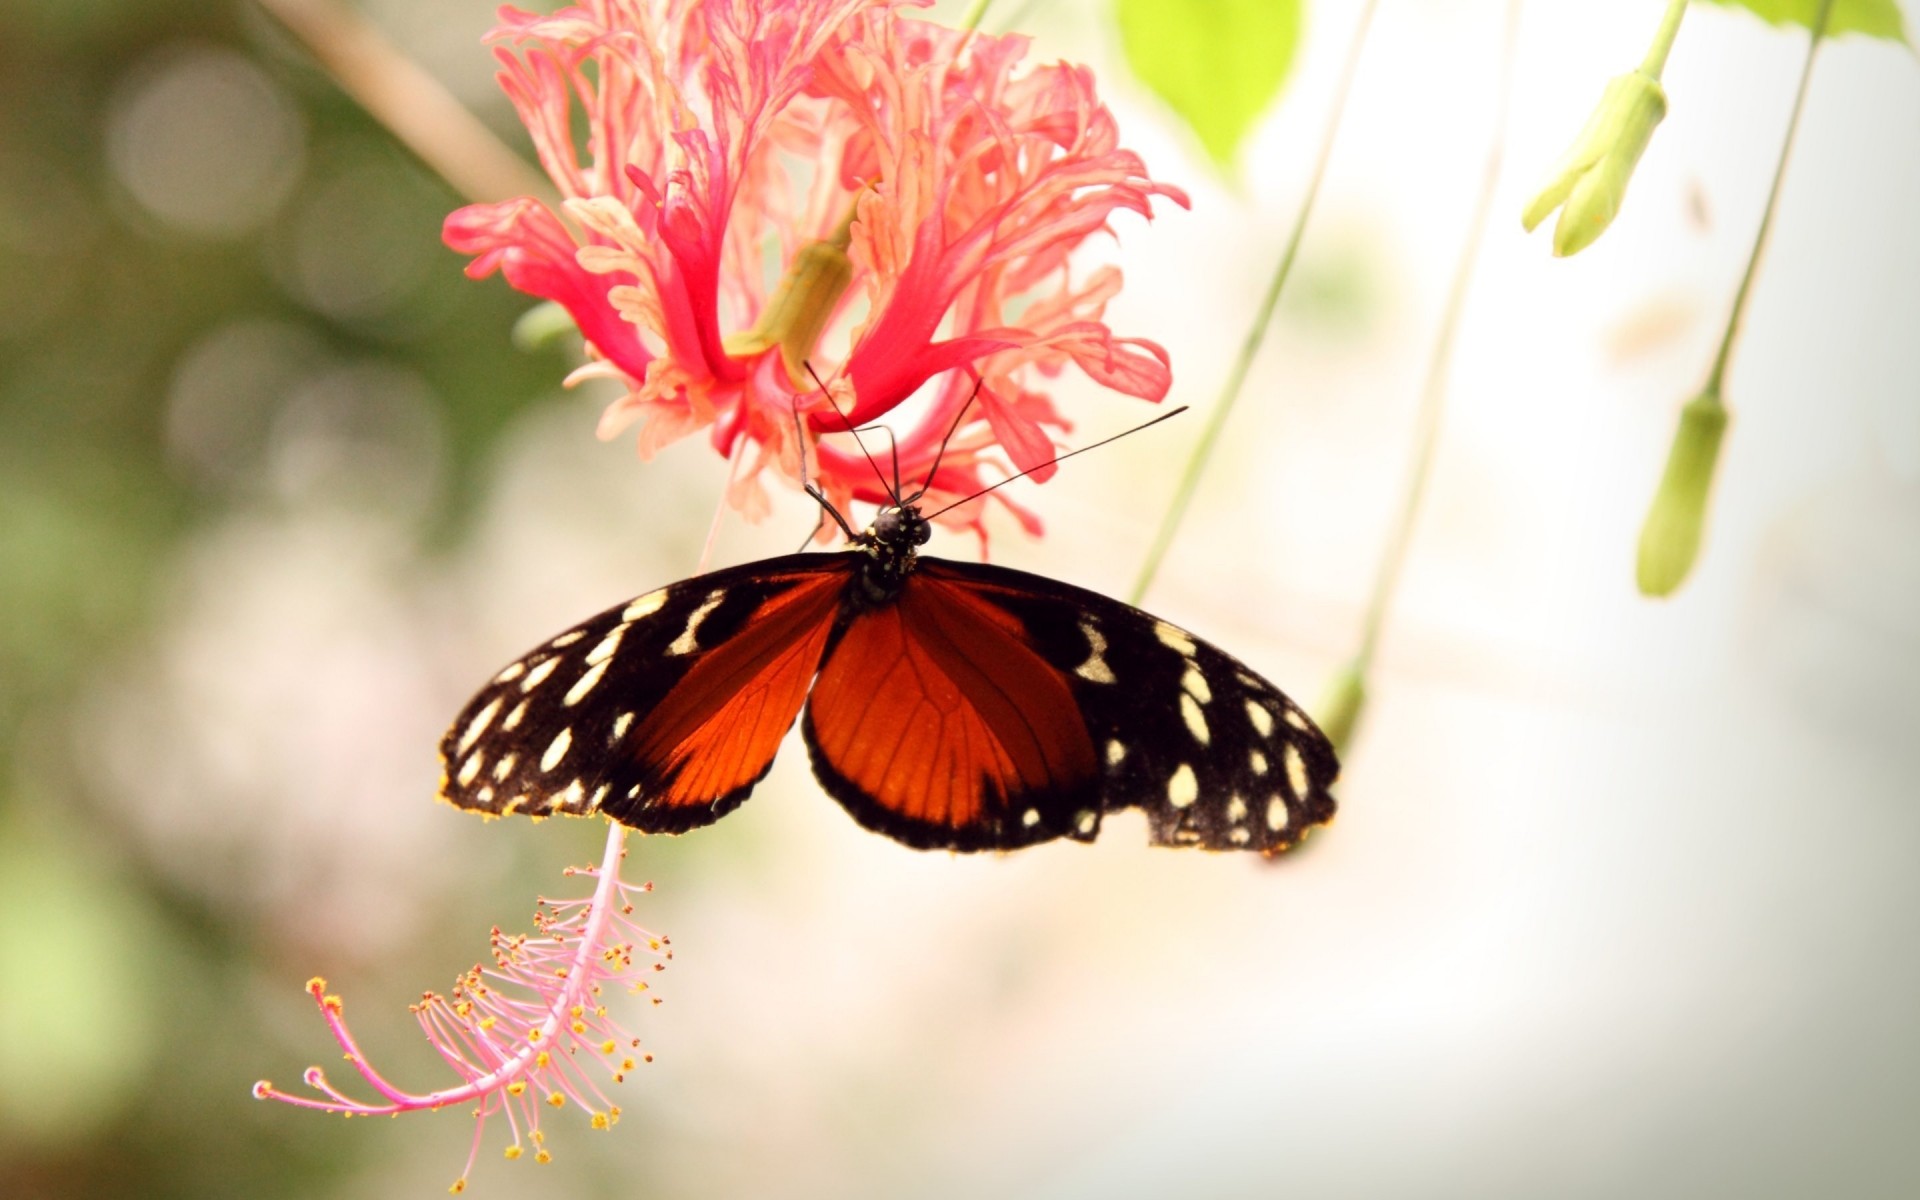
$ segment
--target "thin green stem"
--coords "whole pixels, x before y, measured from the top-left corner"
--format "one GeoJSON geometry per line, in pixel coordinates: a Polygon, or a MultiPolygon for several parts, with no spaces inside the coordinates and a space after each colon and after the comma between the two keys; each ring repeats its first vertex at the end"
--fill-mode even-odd
{"type": "Polygon", "coordinates": [[[1451,284],[1427,369],[1416,420],[1414,457],[1409,469],[1403,501],[1379,566],[1364,620],[1360,647],[1351,667],[1363,681],[1368,671],[1406,558],[1433,461],[1445,407],[1447,383],[1456,336],[1492,207],[1502,160],[1511,96],[1520,0],[1509,0],[1501,53],[1492,135],[1485,163],[1481,188],[1451,284]]]}
{"type": "Polygon", "coordinates": [[[1822,0],[1811,28],[1811,36],[1782,147],[1750,258],[1735,296],[1725,331],[1705,390],[1720,393],[1733,346],[1743,321],[1746,304],[1768,236],[1799,124],[1817,51],[1826,29],[1835,0],[1822,0]]]}
{"type": "Polygon", "coordinates": [[[993,0],[973,0],[960,22],[959,28],[969,31],[977,30],[991,4],[993,0]]]}
{"type": "Polygon", "coordinates": [[[1149,548],[1148,555],[1129,597],[1137,606],[1152,583],[1182,521],[1261,345],[1296,257],[1322,183],[1378,0],[1365,1],[1335,94],[1333,104],[1298,214],[1280,259],[1217,402],[1188,461],[1173,498],[1149,548]]]}
{"type": "Polygon", "coordinates": [[[1660,78],[1690,0],[1671,0],[1655,39],[1640,67],[1640,71],[1656,80],[1660,78]]]}

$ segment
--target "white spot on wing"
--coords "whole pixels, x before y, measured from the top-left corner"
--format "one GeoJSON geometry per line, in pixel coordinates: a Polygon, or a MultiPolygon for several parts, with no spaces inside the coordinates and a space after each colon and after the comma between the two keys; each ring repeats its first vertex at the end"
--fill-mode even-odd
{"type": "Polygon", "coordinates": [[[457,776],[459,784],[463,787],[470,786],[478,776],[482,768],[484,759],[484,752],[476,751],[467,757],[460,768],[457,776]]]}
{"type": "Polygon", "coordinates": [[[1175,808],[1184,808],[1193,804],[1198,795],[1198,782],[1192,767],[1183,762],[1174,772],[1168,781],[1167,790],[1169,803],[1175,808]]]}
{"type": "Polygon", "coordinates": [[[1236,845],[1247,845],[1251,839],[1251,832],[1244,827],[1235,827],[1229,831],[1229,840],[1236,845]]]}
{"type": "Polygon", "coordinates": [[[523,699],[508,715],[502,723],[502,729],[508,731],[514,730],[522,721],[528,708],[529,700],[523,699]]]}
{"type": "Polygon", "coordinates": [[[1186,632],[1164,621],[1155,621],[1155,635],[1159,641],[1189,658],[1193,656],[1196,650],[1195,643],[1186,632]]]}
{"type": "Polygon", "coordinates": [[[587,653],[585,660],[589,665],[596,665],[610,658],[616,650],[628,626],[619,624],[587,653]]]}
{"type": "Polygon", "coordinates": [[[679,637],[666,648],[666,654],[678,656],[690,653],[698,647],[697,632],[700,625],[713,610],[720,604],[724,597],[724,590],[716,589],[710,593],[700,606],[690,614],[687,625],[679,637]]]}
{"type": "Polygon", "coordinates": [[[1125,758],[1126,748],[1119,740],[1109,740],[1106,749],[1106,761],[1110,767],[1116,766],[1125,758]]]}
{"type": "Polygon", "coordinates": [[[1203,747],[1209,744],[1210,733],[1199,703],[1191,694],[1183,693],[1180,698],[1181,715],[1191,736],[1203,747]]]}
{"type": "Polygon", "coordinates": [[[1265,707],[1256,701],[1249,699],[1246,703],[1246,709],[1251,722],[1262,738],[1270,736],[1274,727],[1274,721],[1272,713],[1265,707]]]}
{"type": "Polygon", "coordinates": [[[584,632],[576,629],[563,634],[555,638],[550,642],[550,646],[556,649],[567,647],[583,639],[585,635],[584,632]]]}
{"type": "Polygon", "coordinates": [[[1028,808],[1022,815],[1022,826],[1030,828],[1037,825],[1040,821],[1040,815],[1036,809],[1032,808],[1028,808]]]}
{"type": "Polygon", "coordinates": [[[1283,757],[1288,780],[1297,798],[1304,798],[1308,793],[1310,783],[1304,759],[1297,746],[1289,743],[1284,746],[1283,757]]]}
{"type": "Polygon", "coordinates": [[[583,781],[577,778],[558,796],[553,808],[569,811],[578,811],[583,807],[586,795],[583,781]]]}
{"type": "Polygon", "coordinates": [[[1288,823],[1288,811],[1282,798],[1276,794],[1269,802],[1266,811],[1266,823],[1270,829],[1277,832],[1284,829],[1288,823]]]}
{"type": "Polygon", "coordinates": [[[1289,725],[1304,732],[1310,730],[1309,722],[1303,713],[1296,709],[1290,708],[1285,712],[1285,719],[1289,725]]]}
{"type": "Polygon", "coordinates": [[[1078,833],[1084,836],[1092,834],[1097,824],[1096,815],[1092,810],[1081,810],[1075,817],[1075,827],[1078,833]]]}
{"type": "Polygon", "coordinates": [[[1210,687],[1205,678],[1196,665],[1189,663],[1182,679],[1182,689],[1201,704],[1209,703],[1212,697],[1210,687]]]}
{"type": "Polygon", "coordinates": [[[570,746],[571,740],[570,728],[563,727],[550,743],[539,762],[542,772],[552,772],[564,758],[570,746]]]}
{"type": "Polygon", "coordinates": [[[668,596],[668,589],[662,588],[639,597],[630,602],[622,614],[621,621],[629,623],[658,611],[664,604],[668,596]]]}
{"type": "Polygon", "coordinates": [[[556,670],[560,662],[559,657],[552,657],[545,660],[531,668],[520,686],[523,693],[529,692],[542,683],[556,670]]]}
{"type": "Polygon", "coordinates": [[[571,706],[577,704],[600,681],[607,668],[607,663],[603,661],[591,667],[569,690],[564,697],[564,705],[571,706]]]}
{"type": "Polygon", "coordinates": [[[588,811],[598,810],[606,797],[610,789],[610,784],[602,784],[592,795],[588,800],[586,807],[588,811]]]}
{"type": "Polygon", "coordinates": [[[1109,684],[1115,682],[1115,676],[1103,657],[1108,643],[1089,618],[1082,617],[1080,627],[1090,646],[1088,659],[1074,669],[1076,674],[1093,682],[1109,684]]]}
{"type": "Polygon", "coordinates": [[[501,758],[495,765],[493,775],[494,781],[504,783],[512,772],[517,759],[517,754],[510,752],[501,758]]]}
{"type": "Polygon", "coordinates": [[[1251,770],[1257,775],[1264,775],[1269,768],[1269,763],[1265,754],[1260,749],[1253,749],[1249,755],[1251,770]]]}
{"type": "Polygon", "coordinates": [[[478,739],[497,713],[501,705],[501,699],[496,697],[471,719],[463,732],[457,745],[457,752],[464,754],[478,739]]]}
{"type": "Polygon", "coordinates": [[[614,723],[609,741],[610,745],[616,743],[624,736],[634,719],[635,713],[626,712],[618,715],[614,723]]]}
{"type": "Polygon", "coordinates": [[[1244,821],[1248,814],[1248,807],[1245,801],[1239,794],[1235,794],[1231,798],[1226,809],[1226,819],[1231,824],[1238,824],[1244,821]]]}
{"type": "Polygon", "coordinates": [[[518,678],[526,669],[524,663],[518,661],[508,665],[494,677],[494,683],[506,683],[518,678]]]}

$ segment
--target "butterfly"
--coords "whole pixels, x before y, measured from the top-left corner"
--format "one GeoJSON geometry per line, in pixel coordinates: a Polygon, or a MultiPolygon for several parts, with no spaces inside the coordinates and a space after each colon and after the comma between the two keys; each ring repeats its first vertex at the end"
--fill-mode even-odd
{"type": "Polygon", "coordinates": [[[883,508],[845,550],[775,557],[683,580],[605,610],[511,662],[469,701],[442,741],[444,801],[487,814],[602,814],[644,833],[679,833],[714,822],[739,806],[765,775],[797,715],[818,782],[860,825],[916,848],[1000,852],[1060,838],[1093,841],[1106,815],[1133,807],[1146,812],[1153,844],[1281,853],[1334,814],[1335,749],[1299,705],[1241,662],[1183,629],[1097,593],[1006,567],[921,556],[930,521],[909,498],[883,508]]]}

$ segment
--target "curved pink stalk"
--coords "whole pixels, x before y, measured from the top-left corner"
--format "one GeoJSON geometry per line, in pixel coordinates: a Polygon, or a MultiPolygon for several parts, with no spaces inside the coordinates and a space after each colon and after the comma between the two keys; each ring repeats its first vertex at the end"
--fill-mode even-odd
{"type": "Polygon", "coordinates": [[[585,1061],[600,1061],[615,1084],[634,1068],[638,1041],[612,1018],[602,998],[604,984],[616,980],[635,993],[646,990],[641,969],[661,970],[671,955],[666,939],[632,922],[632,893],[650,890],[651,885],[630,886],[620,880],[626,829],[611,823],[601,866],[568,869],[597,880],[591,898],[559,901],[542,899],[535,917],[536,935],[508,935],[492,930],[493,967],[477,965],[462,975],[446,997],[429,991],[413,1009],[429,1041],[464,1080],[457,1085],[422,1093],[408,1092],[390,1083],[370,1064],[345,1022],[343,1001],[317,977],[307,985],[347,1060],[385,1103],[356,1100],[333,1085],[316,1065],[302,1075],[318,1097],[284,1093],[264,1079],[254,1085],[254,1096],[351,1116],[377,1116],[477,1102],[474,1144],[455,1190],[465,1187],[488,1116],[503,1111],[514,1134],[506,1156],[517,1159],[523,1151],[522,1125],[539,1162],[549,1158],[539,1126],[539,1106],[563,1107],[569,1099],[589,1111],[594,1128],[609,1128],[621,1115],[586,1069],[585,1061]]]}

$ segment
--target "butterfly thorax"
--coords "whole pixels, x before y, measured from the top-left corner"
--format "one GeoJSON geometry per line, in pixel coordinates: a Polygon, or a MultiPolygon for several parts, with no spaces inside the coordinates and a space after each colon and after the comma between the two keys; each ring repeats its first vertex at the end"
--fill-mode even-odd
{"type": "Polygon", "coordinates": [[[850,592],[850,598],[865,607],[876,607],[889,603],[897,596],[904,581],[914,568],[917,558],[917,548],[930,540],[931,525],[912,503],[882,508],[867,529],[854,539],[853,548],[865,556],[858,568],[859,587],[850,592]]]}

